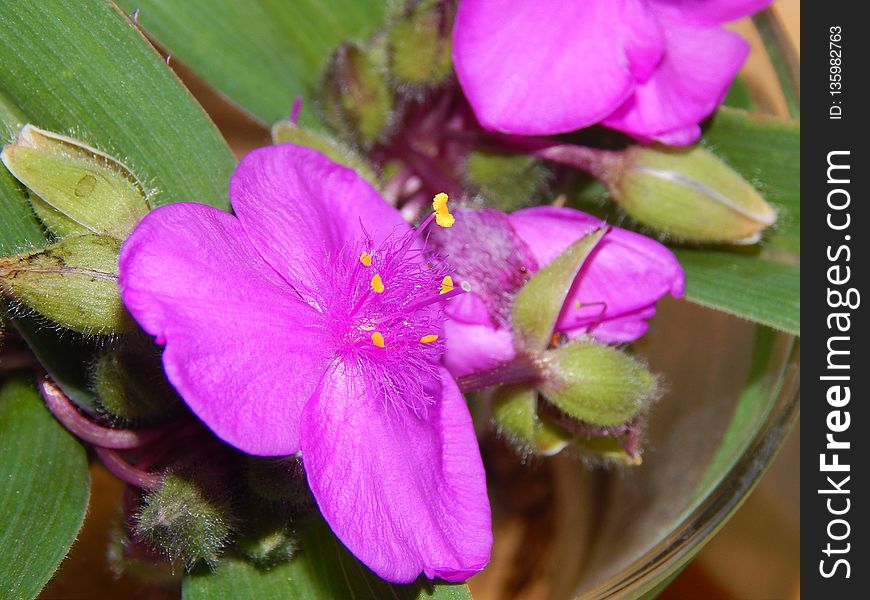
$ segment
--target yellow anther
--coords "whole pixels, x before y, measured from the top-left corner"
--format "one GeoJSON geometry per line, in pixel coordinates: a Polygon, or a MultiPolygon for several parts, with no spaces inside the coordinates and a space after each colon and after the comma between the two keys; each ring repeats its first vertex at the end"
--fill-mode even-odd
{"type": "Polygon", "coordinates": [[[384,291],[385,287],[381,277],[379,274],[375,274],[372,278],[370,284],[373,291],[377,293],[381,293],[384,291]]]}
{"type": "Polygon", "coordinates": [[[447,194],[442,192],[436,195],[433,200],[433,207],[436,217],[436,222],[440,227],[449,228],[455,223],[455,218],[449,211],[447,204],[449,198],[447,194]]]}
{"type": "Polygon", "coordinates": [[[359,258],[360,262],[365,266],[370,266],[372,263],[372,257],[370,253],[363,251],[365,252],[362,252],[359,258]]]}
{"type": "Polygon", "coordinates": [[[385,348],[385,342],[383,336],[380,332],[375,331],[371,335],[371,339],[374,345],[380,348],[385,348]]]}
{"type": "Polygon", "coordinates": [[[426,335],[421,338],[421,343],[430,343],[436,341],[439,337],[438,335],[430,334],[431,335],[426,335]]]}
{"type": "Polygon", "coordinates": [[[449,292],[454,289],[454,283],[451,276],[447,275],[442,279],[440,290],[440,294],[444,294],[449,292]]]}

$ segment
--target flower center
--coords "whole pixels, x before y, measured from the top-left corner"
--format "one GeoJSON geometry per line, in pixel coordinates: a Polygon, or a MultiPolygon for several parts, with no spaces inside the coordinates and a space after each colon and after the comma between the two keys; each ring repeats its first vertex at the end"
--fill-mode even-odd
{"type": "Polygon", "coordinates": [[[432,401],[425,389],[439,389],[427,385],[439,377],[439,361],[444,350],[443,327],[445,318],[442,306],[452,298],[469,291],[468,283],[457,285],[447,271],[435,249],[427,245],[426,229],[433,221],[443,227],[451,226],[454,218],[446,207],[447,195],[439,194],[433,203],[434,212],[415,230],[389,236],[376,246],[367,233],[358,244],[342,251],[339,256],[331,257],[320,276],[326,285],[319,286],[329,294],[317,302],[327,320],[325,326],[332,334],[338,359],[366,370],[374,384],[380,387],[385,395],[417,410],[432,401]]]}

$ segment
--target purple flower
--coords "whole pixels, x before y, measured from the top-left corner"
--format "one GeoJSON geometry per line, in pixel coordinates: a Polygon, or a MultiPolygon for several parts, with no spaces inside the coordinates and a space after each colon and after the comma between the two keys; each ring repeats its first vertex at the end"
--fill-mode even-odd
{"type": "Polygon", "coordinates": [[[736,33],[722,29],[721,24],[750,14],[766,6],[771,0],[461,0],[453,32],[454,60],[459,81],[481,124],[488,129],[526,135],[545,135],[571,131],[599,123],[641,139],[686,145],[699,137],[699,123],[722,102],[730,84],[748,54],[748,44],[736,33]]]}
{"type": "Polygon", "coordinates": [[[124,244],[120,258],[120,290],[126,305],[143,328],[165,346],[163,360],[166,373],[191,409],[223,440],[252,455],[288,455],[301,451],[310,487],[326,520],[343,543],[378,575],[393,582],[409,582],[422,573],[452,581],[464,580],[488,563],[492,537],[485,476],[468,409],[452,377],[439,365],[443,349],[443,301],[455,294],[440,294],[443,273],[433,263],[418,234],[361,177],[312,150],[286,144],[253,151],[242,160],[229,183],[235,217],[201,204],[175,204],[151,211],[124,244]]]}
{"type": "MultiPolygon", "coordinates": [[[[599,219],[573,209],[554,207],[536,207],[518,211],[509,215],[491,210],[457,210],[457,223],[446,236],[434,231],[432,240],[441,247],[458,275],[470,282],[473,292],[454,299],[446,308],[450,320],[446,323],[447,350],[444,364],[458,377],[489,370],[516,357],[509,317],[514,295],[532,274],[558,256],[571,244],[603,224],[599,219]],[[477,239],[488,240],[484,248],[473,242],[477,239]]],[[[672,252],[658,242],[639,234],[613,227],[605,235],[579,272],[556,325],[556,332],[572,337],[587,333],[602,343],[623,343],[633,341],[645,333],[648,319],[655,315],[655,303],[667,293],[680,298],[684,292],[684,273],[672,252]]]]}

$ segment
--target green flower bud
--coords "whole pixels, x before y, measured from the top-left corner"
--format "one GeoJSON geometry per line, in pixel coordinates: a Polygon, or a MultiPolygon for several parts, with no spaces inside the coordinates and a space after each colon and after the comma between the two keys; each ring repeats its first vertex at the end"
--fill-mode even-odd
{"type": "Polygon", "coordinates": [[[121,242],[110,237],[91,235],[83,235],[64,239],[43,249],[0,259],[0,292],[14,301],[39,313],[48,319],[68,329],[88,334],[120,333],[133,330],[134,323],[124,308],[117,289],[118,270],[117,261],[121,242]]]}
{"type": "Polygon", "coordinates": [[[690,242],[749,244],[757,242],[760,238],[762,231],[776,222],[776,211],[769,205],[755,188],[711,152],[697,145],[689,149],[635,146],[624,152],[622,164],[606,177],[613,198],[628,214],[639,222],[665,233],[690,242]]]}
{"type": "Polygon", "coordinates": [[[500,387],[494,394],[492,407],[493,419],[500,434],[504,437],[522,454],[538,454],[548,456],[557,454],[571,442],[572,435],[559,427],[539,417],[537,413],[537,390],[531,387],[515,385],[500,387]]]}
{"type": "Polygon", "coordinates": [[[257,502],[255,498],[249,498],[248,506],[244,513],[240,536],[234,546],[235,550],[261,568],[267,568],[291,559],[298,548],[297,537],[291,525],[291,510],[287,507],[278,507],[274,505],[257,502]]]}
{"type": "Polygon", "coordinates": [[[345,146],[336,140],[324,134],[286,120],[275,123],[272,128],[272,141],[277,144],[287,142],[317,150],[336,162],[350,167],[372,184],[373,186],[377,186],[377,179],[367,162],[350,148],[345,146]]]}
{"type": "Polygon", "coordinates": [[[60,237],[76,234],[95,234],[123,240],[149,210],[146,189],[127,166],[116,159],[72,138],[40,129],[28,124],[21,129],[16,140],[4,148],[0,157],[10,172],[31,191],[30,200],[34,210],[51,232],[60,237]]]}
{"type": "Polygon", "coordinates": [[[365,147],[370,147],[388,131],[393,104],[393,98],[387,82],[383,44],[376,43],[365,50],[351,43],[345,43],[338,48],[333,55],[326,73],[324,94],[327,120],[341,133],[365,147]]]}
{"type": "Polygon", "coordinates": [[[528,155],[514,155],[493,153],[474,150],[468,157],[465,166],[465,179],[468,186],[486,199],[488,205],[503,211],[512,211],[526,204],[540,192],[546,183],[548,172],[539,159],[528,155]]]}
{"type": "Polygon", "coordinates": [[[150,339],[134,334],[125,337],[115,346],[111,347],[100,354],[94,363],[92,380],[100,411],[124,425],[146,425],[168,419],[177,413],[181,406],[177,394],[167,380],[162,367],[160,349],[150,339]]]}
{"type": "Polygon", "coordinates": [[[658,393],[658,380],[640,362],[613,347],[579,340],[545,352],[540,355],[541,380],[538,386],[546,400],[571,417],[593,425],[606,426],[622,424],[634,418],[658,393]]]}
{"type": "Polygon", "coordinates": [[[147,494],[135,527],[135,535],[168,556],[169,560],[182,560],[189,570],[199,563],[204,563],[213,568],[217,563],[219,557],[230,541],[234,518],[231,512],[229,500],[225,492],[225,483],[215,469],[199,466],[168,473],[159,487],[147,494]]]}
{"type": "Polygon", "coordinates": [[[441,0],[414,0],[407,3],[405,10],[393,24],[388,35],[388,42],[391,72],[397,83],[426,88],[436,86],[445,80],[452,72],[452,26],[454,9],[452,4],[441,0]]]}

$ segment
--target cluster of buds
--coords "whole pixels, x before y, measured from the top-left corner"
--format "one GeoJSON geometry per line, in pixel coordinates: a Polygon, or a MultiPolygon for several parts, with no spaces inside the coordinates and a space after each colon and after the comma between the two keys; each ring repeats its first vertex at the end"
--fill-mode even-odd
{"type": "Polygon", "coordinates": [[[294,528],[313,508],[298,458],[275,461],[244,456],[221,443],[189,414],[163,371],[159,347],[139,329],[124,307],[118,292],[118,254],[123,241],[151,208],[151,192],[124,162],[76,139],[27,124],[0,154],[3,164],[18,181],[47,234],[46,246],[0,258],[0,292],[18,314],[30,314],[53,326],[92,340],[96,350],[88,372],[94,404],[78,405],[44,373],[39,383],[48,408],[69,431],[91,445],[104,466],[129,485],[122,518],[109,553],[116,570],[136,573],[153,581],[174,578],[164,559],[192,568],[200,564],[213,566],[227,547],[264,567],[291,558],[296,546],[294,528]]]}

